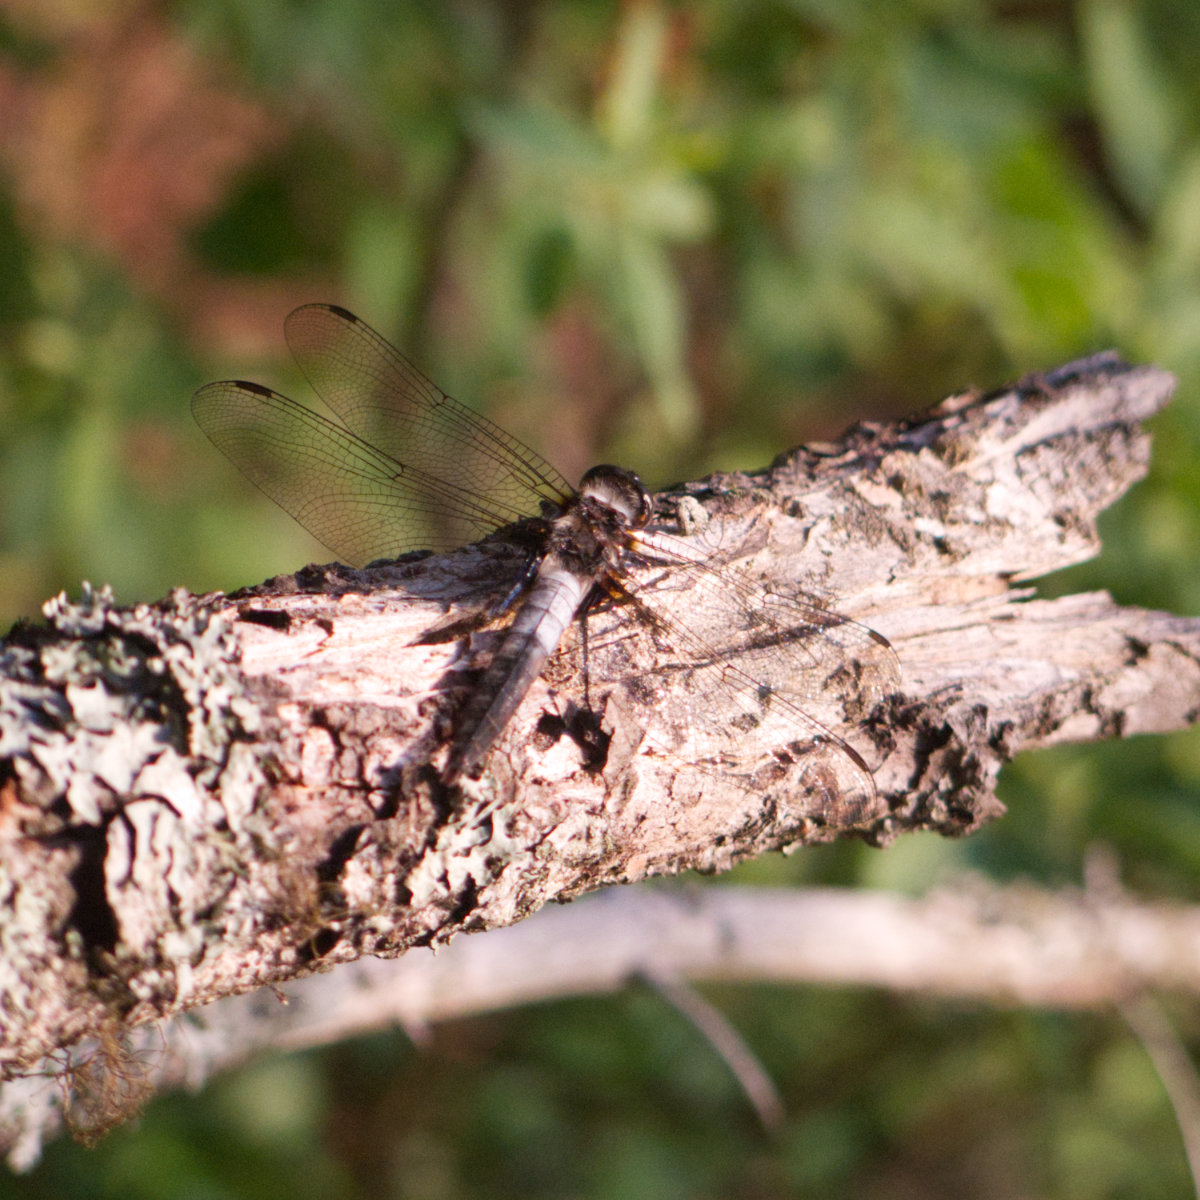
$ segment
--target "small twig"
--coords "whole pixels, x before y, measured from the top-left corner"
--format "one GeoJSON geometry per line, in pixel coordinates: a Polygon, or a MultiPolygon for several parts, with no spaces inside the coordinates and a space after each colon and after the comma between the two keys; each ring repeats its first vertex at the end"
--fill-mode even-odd
{"type": "Polygon", "coordinates": [[[766,1131],[772,1134],[782,1127],[786,1114],[778,1089],[757,1057],[731,1023],[695,989],[680,977],[654,971],[645,971],[639,976],[692,1023],[726,1064],[742,1089],[766,1131]]]}
{"type": "Polygon", "coordinates": [[[1200,1081],[1195,1066],[1158,1003],[1147,994],[1119,1004],[1118,1010],[1147,1053],[1165,1089],[1179,1128],[1192,1179],[1193,1193],[1200,1198],[1200,1081]]]}
{"type": "MultiPolygon", "coordinates": [[[[1129,998],[1116,1001],[1116,1008],[1144,1048],[1162,1083],[1178,1124],[1192,1179],[1193,1193],[1200,1197],[1200,1084],[1195,1067],[1159,1004],[1148,991],[1142,990],[1129,998]]],[[[1105,909],[1128,901],[1120,880],[1120,863],[1112,848],[1101,842],[1089,846],[1084,862],[1085,899],[1093,906],[1100,920],[1105,909]]]]}

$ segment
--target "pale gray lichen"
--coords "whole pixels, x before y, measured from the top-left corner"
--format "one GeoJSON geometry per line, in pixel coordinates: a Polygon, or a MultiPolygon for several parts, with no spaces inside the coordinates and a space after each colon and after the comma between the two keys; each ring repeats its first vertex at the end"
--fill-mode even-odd
{"type": "MultiPolygon", "coordinates": [[[[236,667],[236,643],[233,625],[213,609],[179,589],[161,606],[140,604],[124,610],[115,606],[110,588],[95,590],[85,582],[80,600],[72,603],[63,594],[46,603],[43,610],[51,627],[72,640],[41,646],[42,679],[47,683],[60,683],[69,722],[79,730],[108,733],[119,727],[144,725],[144,732],[158,731],[151,744],[126,745],[127,759],[142,763],[137,779],[183,796],[194,782],[209,783],[219,776],[234,745],[262,731],[260,709],[245,697],[245,684],[236,667]],[[179,758],[158,759],[182,733],[186,744],[174,746],[179,758]],[[157,772],[143,780],[145,765],[157,760],[157,772]],[[180,767],[173,783],[168,777],[168,764],[180,767]]],[[[105,779],[117,792],[125,792],[135,783],[133,778],[105,779]]],[[[82,759],[92,761],[85,745],[82,759]]]]}
{"type": "Polygon", "coordinates": [[[131,995],[152,1000],[159,985],[167,995],[179,992],[173,975],[205,953],[205,927],[240,858],[250,858],[270,841],[267,819],[253,820],[266,780],[252,743],[263,721],[239,674],[233,625],[214,609],[179,591],[161,604],[117,608],[109,589],[85,586],[77,602],[60,595],[43,606],[49,627],[19,626],[0,647],[0,752],[14,781],[20,825],[30,835],[53,835],[65,858],[57,872],[27,872],[16,842],[0,863],[0,1010],[33,1019],[58,968],[46,973],[50,960],[92,965],[98,948],[109,963],[125,962],[119,972],[131,995]],[[88,858],[98,863],[99,878],[88,892],[77,873],[88,858]]]}
{"type": "Polygon", "coordinates": [[[706,530],[711,521],[711,516],[698,499],[690,495],[683,495],[678,498],[675,505],[676,518],[682,534],[687,537],[697,536],[706,530]]]}
{"type": "Polygon", "coordinates": [[[421,858],[405,878],[404,883],[411,896],[412,908],[419,909],[431,904],[450,905],[470,887],[480,889],[493,882],[506,863],[524,851],[525,847],[512,837],[500,811],[485,802],[465,811],[440,829],[435,843],[421,858]]]}

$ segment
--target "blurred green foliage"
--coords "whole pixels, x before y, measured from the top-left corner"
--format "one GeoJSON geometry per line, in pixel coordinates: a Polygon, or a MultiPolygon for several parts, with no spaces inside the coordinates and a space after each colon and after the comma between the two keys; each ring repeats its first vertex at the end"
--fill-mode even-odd
{"type": "MultiPolygon", "coordinates": [[[[485,408],[571,475],[599,460],[625,461],[658,485],[720,467],[758,468],[789,445],[1110,346],[1176,372],[1180,394],[1160,419],[1151,477],[1104,518],[1104,555],[1046,582],[1046,592],[1106,586],[1123,601],[1195,613],[1200,602],[1200,9],[1192,0],[987,5],[980,0],[698,0],[694,3],[192,0],[146,6],[52,3],[0,16],[0,72],[36,137],[0,130],[0,610],[11,620],[83,578],[114,584],[120,600],[153,599],[171,587],[233,587],[328,556],[236,475],[190,424],[187,397],[204,381],[240,374],[308,395],[284,355],[280,320],[292,305],[319,298],[344,304],[386,332],[456,397],[485,408]]],[[[1116,1017],[1004,1012],[852,992],[756,989],[716,994],[780,1085],[790,1120],[775,1141],[759,1133],[735,1087],[691,1029],[650,993],[560,1005],[444,1028],[420,1055],[391,1037],[255,1066],[196,1097],[170,1096],[93,1151],[57,1144],[34,1176],[0,1183],[0,1196],[583,1196],[1178,1197],[1188,1184],[1173,1115],[1144,1056],[1116,1017]]],[[[1009,817],[964,843],[911,837],[882,854],[851,844],[743,865],[741,882],[853,883],[915,891],[966,868],[1054,885],[1077,883],[1089,844],[1112,846],[1134,891],[1190,900],[1200,876],[1200,735],[1037,754],[1005,774],[1009,817]]],[[[1194,1049],[1196,1013],[1171,1014],[1194,1049]]]]}

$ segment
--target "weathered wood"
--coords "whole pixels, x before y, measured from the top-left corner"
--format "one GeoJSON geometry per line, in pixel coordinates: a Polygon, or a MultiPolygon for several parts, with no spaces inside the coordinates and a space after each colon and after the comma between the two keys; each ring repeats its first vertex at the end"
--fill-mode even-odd
{"type": "Polygon", "coordinates": [[[0,1068],[11,1077],[72,1042],[368,954],[388,955],[516,921],[544,905],[615,883],[692,868],[719,870],[750,854],[849,833],[880,843],[913,828],[965,834],[1002,811],[993,791],[1000,766],[1023,748],[1186,726],[1200,711],[1200,621],[1117,606],[1103,593],[1036,602],[1021,584],[1097,552],[1096,516],[1144,473],[1150,444],[1141,423],[1168,400],[1173,382],[1165,372],[1099,356],[991,395],[958,397],[904,424],[853,428],[838,444],[790,452],[762,474],[717,476],[661,497],[666,512],[700,503],[723,554],[777,589],[813,592],[890,639],[902,665],[901,691],[839,729],[875,767],[880,803],[869,822],[849,828],[776,804],[765,810],[715,776],[701,798],[672,789],[671,767],[648,753],[618,704],[603,708],[612,737],[607,768],[589,774],[576,743],[562,734],[561,668],[534,687],[480,782],[455,795],[435,772],[472,659],[462,642],[416,645],[417,637],[457,605],[488,596],[518,569],[519,552],[497,541],[444,557],[364,569],[312,568],[231,597],[174,594],[160,604],[118,609],[103,592],[47,605],[48,627],[18,627],[0,650],[0,1068]]]}

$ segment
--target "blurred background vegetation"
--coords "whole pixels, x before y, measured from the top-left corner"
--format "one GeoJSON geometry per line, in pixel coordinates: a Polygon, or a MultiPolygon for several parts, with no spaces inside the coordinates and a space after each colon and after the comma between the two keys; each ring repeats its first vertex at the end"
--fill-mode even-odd
{"type": "MultiPolygon", "coordinates": [[[[232,588],[330,556],[239,477],[191,424],[187,398],[205,380],[248,376],[309,398],[283,348],[283,315],[310,299],[340,302],[385,332],[455,397],[483,408],[573,476],[596,460],[624,461],[659,486],[717,468],[759,468],[788,446],[1109,347],[1176,372],[1179,396],[1159,419],[1152,477],[1105,517],[1103,556],[1047,582],[1047,590],[1107,586],[1120,600],[1195,614],[1200,603],[1200,13],[1196,0],[697,0],[693,3],[475,0],[4,0],[0,5],[0,617],[32,616],[57,589],[108,581],[123,602],[155,599],[171,587],[232,588]]],[[[59,1143],[31,1177],[0,1180],[0,1197],[780,1197],[1178,1197],[1190,1186],[1174,1117],[1144,1053],[1116,1016],[1007,1011],[845,990],[711,989],[779,1084],[790,1117],[777,1139],[762,1136],[734,1084],[694,1031],[652,993],[567,1003],[445,1026],[419,1051],[397,1035],[257,1064],[194,1097],[168,1096],[92,1151],[59,1143]]],[[[747,864],[734,875],[748,883],[838,883],[916,891],[968,869],[1055,886],[1078,884],[1089,845],[1110,846],[1135,893],[1191,901],[1200,875],[1200,739],[1194,734],[1035,755],[1005,773],[1009,817],[964,843],[912,836],[882,853],[850,844],[747,864]]],[[[1170,1014],[1193,1053],[1200,1049],[1200,1013],[1180,1002],[1170,1014]]]]}

